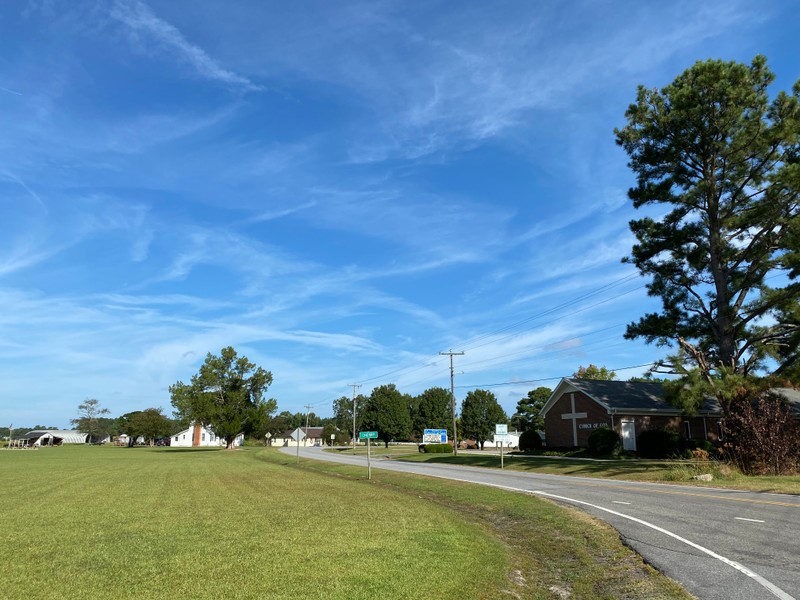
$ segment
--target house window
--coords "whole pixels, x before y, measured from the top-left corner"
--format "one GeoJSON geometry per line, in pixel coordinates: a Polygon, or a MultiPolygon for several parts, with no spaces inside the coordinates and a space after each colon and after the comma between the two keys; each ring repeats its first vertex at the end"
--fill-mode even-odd
{"type": "Polygon", "coordinates": [[[175,436],[175,441],[177,442],[179,441],[179,437],[177,436],[175,436]]]}
{"type": "Polygon", "coordinates": [[[206,434],[204,433],[202,433],[201,438],[202,441],[205,441],[205,438],[206,434]]]}

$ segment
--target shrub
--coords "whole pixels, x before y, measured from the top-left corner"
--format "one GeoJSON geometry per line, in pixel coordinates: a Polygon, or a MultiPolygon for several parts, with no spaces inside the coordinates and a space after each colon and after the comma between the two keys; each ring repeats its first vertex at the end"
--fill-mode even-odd
{"type": "Polygon", "coordinates": [[[530,453],[542,449],[542,440],[538,432],[532,429],[524,431],[520,436],[519,441],[519,450],[526,453],[530,453]]]}
{"type": "Polygon", "coordinates": [[[620,436],[610,428],[604,427],[593,430],[589,436],[588,441],[588,449],[590,454],[597,456],[609,456],[618,454],[622,448],[620,436]]]}
{"type": "Polygon", "coordinates": [[[728,456],[747,474],[791,474],[800,471],[800,427],[793,418],[787,404],[779,397],[770,394],[752,395],[743,390],[741,395],[731,401],[725,425],[730,438],[726,442],[728,456]]]}
{"type": "Polygon", "coordinates": [[[453,453],[453,446],[449,444],[425,444],[424,447],[424,453],[453,453]]]}
{"type": "Polygon", "coordinates": [[[677,432],[665,429],[644,430],[637,438],[637,453],[641,456],[647,458],[666,458],[678,454],[681,450],[681,437],[677,432]]]}
{"type": "Polygon", "coordinates": [[[709,440],[705,439],[693,438],[686,442],[688,449],[693,450],[702,450],[707,453],[711,452],[714,447],[713,443],[709,440]]]}

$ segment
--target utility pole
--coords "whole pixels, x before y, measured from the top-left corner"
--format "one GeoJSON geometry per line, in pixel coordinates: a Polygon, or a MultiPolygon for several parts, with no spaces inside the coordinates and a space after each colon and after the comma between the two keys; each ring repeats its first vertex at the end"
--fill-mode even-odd
{"type": "Polygon", "coordinates": [[[454,352],[451,350],[447,352],[439,352],[440,355],[448,355],[450,358],[450,368],[451,390],[451,404],[453,424],[453,430],[454,456],[457,455],[457,441],[456,418],[455,406],[454,385],[454,376],[453,355],[464,355],[464,352],[454,352]]]}
{"type": "Polygon", "coordinates": [[[307,409],[305,433],[306,435],[303,440],[304,444],[305,447],[306,445],[306,441],[308,437],[309,415],[312,405],[305,405],[304,407],[307,409]]]}
{"type": "Polygon", "coordinates": [[[353,406],[352,410],[353,418],[353,434],[352,438],[353,444],[353,453],[355,453],[356,441],[356,434],[357,436],[356,427],[356,389],[362,386],[359,384],[347,384],[353,387],[353,406]]]}

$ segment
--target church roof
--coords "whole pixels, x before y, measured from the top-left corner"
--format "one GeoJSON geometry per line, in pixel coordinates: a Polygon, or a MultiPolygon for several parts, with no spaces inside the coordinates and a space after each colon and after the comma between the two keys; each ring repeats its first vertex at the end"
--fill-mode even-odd
{"type": "MultiPolygon", "coordinates": [[[[635,382],[607,380],[595,380],[575,378],[563,378],[541,411],[543,416],[549,409],[564,393],[572,391],[581,391],[605,408],[610,414],[625,413],[654,413],[680,415],[683,411],[667,402],[662,384],[655,382],[635,382]]],[[[721,414],[721,409],[716,399],[707,397],[699,411],[700,414],[721,414]]]]}

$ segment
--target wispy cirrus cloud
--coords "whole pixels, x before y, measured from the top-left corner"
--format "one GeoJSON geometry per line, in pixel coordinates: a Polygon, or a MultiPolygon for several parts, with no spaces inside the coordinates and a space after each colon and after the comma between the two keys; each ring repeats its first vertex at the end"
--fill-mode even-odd
{"type": "Polygon", "coordinates": [[[128,28],[131,39],[136,43],[140,36],[168,51],[178,60],[189,65],[199,74],[208,79],[218,81],[248,91],[259,91],[262,87],[253,83],[250,79],[225,68],[216,60],[211,57],[200,47],[188,41],[176,27],[155,15],[149,6],[140,0],[116,0],[110,9],[110,16],[128,28]]]}

